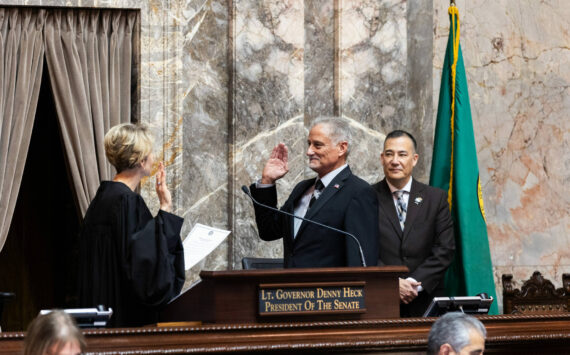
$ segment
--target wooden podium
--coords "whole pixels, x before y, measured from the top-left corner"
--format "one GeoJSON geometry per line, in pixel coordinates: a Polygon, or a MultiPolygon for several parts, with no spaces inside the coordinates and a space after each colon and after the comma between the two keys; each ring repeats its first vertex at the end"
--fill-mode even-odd
{"type": "MultiPolygon", "coordinates": [[[[206,271],[201,273],[202,281],[171,302],[163,312],[163,321],[177,321],[182,323],[156,327],[93,329],[84,331],[89,353],[115,354],[119,353],[154,354],[160,353],[179,354],[245,353],[306,354],[424,354],[427,347],[429,330],[436,319],[431,317],[397,319],[399,311],[398,284],[397,277],[405,272],[404,267],[372,267],[368,268],[351,268],[224,271],[218,272],[206,271]],[[318,301],[319,291],[322,302],[333,304],[336,299],[345,309],[333,309],[323,312],[291,309],[303,295],[304,303],[318,301]],[[336,297],[338,291],[345,292],[344,287],[351,298],[336,297]],[[267,302],[282,312],[267,312],[267,302]],[[187,324],[192,320],[216,324],[187,324]],[[285,303],[271,303],[279,298],[287,298],[285,303]],[[312,290],[315,298],[309,297],[312,290]],[[359,305],[351,310],[351,305],[359,305]]],[[[570,348],[570,314],[477,316],[485,325],[487,332],[485,353],[504,354],[566,354],[570,348]]],[[[0,354],[22,353],[24,332],[0,333],[0,354]]]]}
{"type": "Polygon", "coordinates": [[[386,266],[384,267],[361,267],[249,270],[219,271],[204,271],[200,273],[201,280],[169,303],[161,313],[160,322],[200,321],[206,323],[246,323],[355,320],[394,318],[399,318],[398,277],[403,275],[409,270],[402,266],[386,266]]]}

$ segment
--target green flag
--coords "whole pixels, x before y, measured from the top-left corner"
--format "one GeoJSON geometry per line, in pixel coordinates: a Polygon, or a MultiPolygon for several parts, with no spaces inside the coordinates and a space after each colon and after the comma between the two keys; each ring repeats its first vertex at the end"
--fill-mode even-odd
{"type": "Polygon", "coordinates": [[[479,174],[478,164],[465,70],[459,41],[460,33],[459,14],[456,6],[450,6],[449,11],[451,23],[449,37],[443,66],[430,177],[430,185],[441,188],[448,191],[448,198],[454,223],[456,247],[455,259],[446,273],[446,290],[449,296],[472,296],[484,292],[495,298],[489,314],[498,314],[492,264],[490,254],[479,174]]]}

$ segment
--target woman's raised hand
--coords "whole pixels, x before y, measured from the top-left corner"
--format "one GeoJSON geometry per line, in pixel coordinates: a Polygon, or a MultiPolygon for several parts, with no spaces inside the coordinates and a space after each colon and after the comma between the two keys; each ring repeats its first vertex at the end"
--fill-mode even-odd
{"type": "Polygon", "coordinates": [[[171,194],[167,187],[166,182],[166,177],[165,170],[163,162],[159,163],[158,171],[156,175],[156,190],[160,203],[160,209],[167,212],[171,212],[172,207],[172,203],[171,194]]]}

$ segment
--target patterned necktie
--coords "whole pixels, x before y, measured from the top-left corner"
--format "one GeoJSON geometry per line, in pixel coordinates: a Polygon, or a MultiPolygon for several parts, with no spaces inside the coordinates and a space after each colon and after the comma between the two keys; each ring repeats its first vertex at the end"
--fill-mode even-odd
{"type": "Polygon", "coordinates": [[[314,203],[320,196],[324,188],[324,185],[320,179],[316,181],[312,197],[311,198],[309,204],[309,208],[311,208],[314,203]]]}
{"type": "Polygon", "coordinates": [[[397,211],[398,217],[400,224],[402,230],[404,230],[404,225],[406,217],[407,209],[407,205],[404,199],[404,195],[405,191],[401,190],[399,190],[392,193],[396,196],[397,200],[397,211]]]}

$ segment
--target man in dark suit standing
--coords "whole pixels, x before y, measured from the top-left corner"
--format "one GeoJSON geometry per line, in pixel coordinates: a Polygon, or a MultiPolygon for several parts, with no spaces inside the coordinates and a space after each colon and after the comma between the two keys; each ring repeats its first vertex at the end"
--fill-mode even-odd
{"type": "MultiPolygon", "coordinates": [[[[318,119],[312,124],[308,138],[308,146],[306,154],[309,159],[309,166],[319,176],[298,183],[280,210],[339,229],[353,235],[361,244],[367,266],[377,265],[378,255],[378,204],[371,186],[363,180],[352,174],[346,162],[349,151],[350,132],[347,122],[339,118],[326,117],[318,119]]],[[[261,239],[269,241],[284,238],[284,267],[323,267],[362,266],[357,242],[350,236],[255,205],[256,221],[261,239]]],[[[281,142],[273,150],[263,170],[262,178],[250,186],[254,198],[273,207],[277,206],[277,195],[275,182],[288,172],[288,148],[281,142]]]]}
{"type": "Polygon", "coordinates": [[[406,277],[400,279],[401,316],[421,316],[427,308],[433,297],[445,295],[443,281],[445,273],[453,258],[455,246],[452,221],[445,191],[423,184],[412,178],[412,171],[418,160],[416,141],[410,133],[401,130],[397,130],[387,134],[381,158],[385,178],[372,186],[376,191],[379,203],[380,265],[406,265],[410,271],[406,277]]]}

